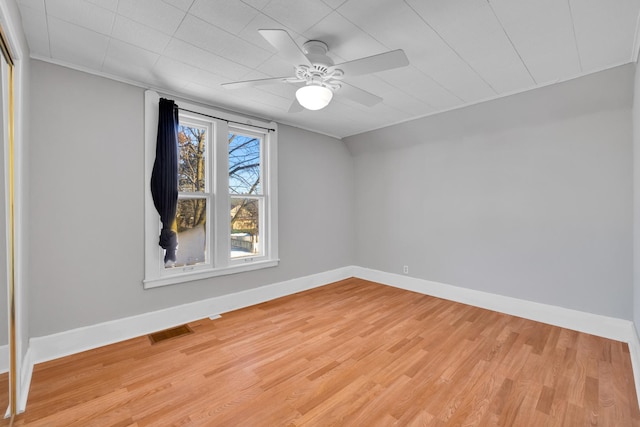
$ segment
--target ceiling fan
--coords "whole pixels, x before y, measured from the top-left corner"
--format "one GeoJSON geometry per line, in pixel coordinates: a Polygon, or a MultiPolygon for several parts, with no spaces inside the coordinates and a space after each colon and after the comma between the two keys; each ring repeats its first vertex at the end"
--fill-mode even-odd
{"type": "Polygon", "coordinates": [[[286,83],[301,86],[296,92],[296,98],[288,112],[295,112],[300,111],[304,108],[311,110],[319,110],[328,105],[335,93],[348,98],[365,106],[372,106],[382,101],[382,98],[347,83],[343,79],[354,76],[372,73],[407,66],[409,62],[403,50],[399,49],[380,54],[349,61],[335,65],[333,61],[327,54],[329,48],[324,42],[316,40],[308,41],[300,48],[286,30],[278,29],[262,29],[258,32],[271,44],[277,49],[282,57],[294,65],[295,74],[291,76],[279,77],[225,83],[221,85],[228,89],[242,88],[275,83],[286,83]]]}

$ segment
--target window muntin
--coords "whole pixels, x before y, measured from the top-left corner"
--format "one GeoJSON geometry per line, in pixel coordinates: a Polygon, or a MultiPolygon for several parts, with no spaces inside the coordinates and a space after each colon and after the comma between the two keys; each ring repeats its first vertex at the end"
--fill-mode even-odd
{"type": "MultiPolygon", "coordinates": [[[[181,151],[178,168],[179,180],[178,213],[174,227],[178,234],[177,262],[170,267],[163,264],[164,253],[157,240],[160,224],[149,190],[145,196],[145,270],[144,288],[149,288],[278,265],[277,226],[276,145],[277,141],[276,124],[256,121],[183,102],[176,101],[181,108],[178,144],[181,151]],[[238,123],[246,120],[247,124],[230,124],[227,120],[238,123]],[[234,246],[241,251],[232,252],[234,246]]],[[[154,159],[157,130],[157,109],[159,94],[148,90],[145,94],[145,178],[149,182],[154,159]]]]}

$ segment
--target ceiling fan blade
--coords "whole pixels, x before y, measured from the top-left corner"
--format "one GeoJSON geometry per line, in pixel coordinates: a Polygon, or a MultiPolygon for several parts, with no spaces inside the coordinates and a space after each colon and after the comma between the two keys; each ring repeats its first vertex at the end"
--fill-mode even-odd
{"type": "Polygon", "coordinates": [[[288,111],[290,113],[296,113],[300,112],[304,110],[304,107],[296,100],[298,99],[294,99],[294,100],[290,107],[288,111]]]}
{"type": "Polygon", "coordinates": [[[286,77],[277,77],[275,78],[270,78],[250,80],[234,82],[225,83],[221,84],[225,89],[237,89],[277,83],[294,83],[304,81],[296,78],[286,77]]]}
{"type": "Polygon", "coordinates": [[[378,72],[391,69],[403,67],[409,65],[408,58],[402,49],[398,49],[392,51],[338,64],[330,68],[333,69],[339,69],[343,71],[346,76],[352,76],[378,72]]]}
{"type": "Polygon", "coordinates": [[[341,87],[336,92],[337,95],[343,96],[363,105],[370,107],[382,101],[384,99],[364,90],[348,84],[344,82],[341,82],[341,87]]]}
{"type": "Polygon", "coordinates": [[[259,32],[269,43],[279,50],[281,56],[289,62],[295,65],[306,65],[311,66],[312,64],[301,49],[295,42],[287,31],[280,29],[260,29],[259,32]]]}

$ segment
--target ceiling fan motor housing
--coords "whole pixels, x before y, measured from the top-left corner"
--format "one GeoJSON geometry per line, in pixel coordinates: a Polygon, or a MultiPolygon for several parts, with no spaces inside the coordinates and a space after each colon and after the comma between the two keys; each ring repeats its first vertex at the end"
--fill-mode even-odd
{"type": "Polygon", "coordinates": [[[300,65],[296,67],[296,77],[306,81],[307,85],[318,85],[327,87],[332,90],[337,90],[340,86],[340,82],[333,80],[341,78],[343,74],[341,70],[331,68],[334,64],[333,60],[327,56],[328,47],[324,42],[316,40],[310,40],[303,45],[302,49],[312,66],[304,65],[300,65]]]}
{"type": "Polygon", "coordinates": [[[315,66],[316,64],[325,66],[327,68],[335,64],[330,57],[326,56],[329,48],[324,42],[316,40],[308,40],[302,47],[303,51],[311,63],[315,66]]]}

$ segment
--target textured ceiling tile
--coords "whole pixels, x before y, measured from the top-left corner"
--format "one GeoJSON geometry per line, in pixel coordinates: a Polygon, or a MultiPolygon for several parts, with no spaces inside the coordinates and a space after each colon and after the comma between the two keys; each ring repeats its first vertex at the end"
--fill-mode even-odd
{"type": "Polygon", "coordinates": [[[373,127],[381,125],[380,117],[384,117],[384,123],[395,123],[402,120],[407,115],[402,111],[397,109],[385,103],[380,103],[370,107],[363,107],[356,104],[358,108],[358,113],[360,116],[360,125],[367,123],[367,127],[373,127]]]}
{"type": "Polygon", "coordinates": [[[537,83],[542,84],[578,75],[581,71],[579,59],[573,31],[573,24],[568,3],[555,0],[538,0],[534,2],[526,0],[490,0],[495,12],[537,83]]]}
{"type": "Polygon", "coordinates": [[[242,2],[255,8],[259,10],[261,10],[271,1],[269,0],[242,0],[242,2]]]}
{"type": "Polygon", "coordinates": [[[352,60],[381,53],[389,50],[365,32],[336,12],[334,11],[303,34],[307,39],[324,41],[329,47],[329,53],[337,56],[346,60],[352,60]]]}
{"type": "Polygon", "coordinates": [[[175,78],[183,79],[190,81],[194,79],[196,73],[199,69],[195,67],[165,56],[161,56],[155,63],[151,72],[158,80],[168,81],[175,78]]]}
{"type": "Polygon", "coordinates": [[[187,83],[174,78],[170,81],[162,81],[154,77],[148,65],[142,65],[139,60],[138,63],[129,63],[118,58],[118,55],[112,56],[107,55],[103,63],[102,72],[109,74],[148,86],[161,86],[166,89],[170,89],[175,90],[178,86],[183,86],[187,83]]]}
{"type": "MultiPolygon", "coordinates": [[[[272,84],[266,84],[259,87],[260,90],[282,97],[292,102],[295,100],[295,94],[297,89],[303,85],[302,83],[285,83],[277,81],[272,84]]],[[[245,78],[247,80],[269,78],[270,76],[265,74],[258,71],[253,71],[248,74],[245,78]]],[[[235,89],[230,89],[228,90],[232,91],[235,89]]]]}
{"type": "Polygon", "coordinates": [[[423,101],[400,92],[396,91],[384,96],[384,103],[395,109],[395,110],[403,112],[403,117],[399,117],[396,121],[402,121],[406,120],[407,115],[414,117],[427,115],[435,112],[436,108],[423,101]]]}
{"type": "MultiPolygon", "coordinates": [[[[227,106],[227,108],[232,107],[227,103],[233,100],[233,97],[224,93],[224,89],[203,85],[193,82],[189,82],[184,88],[184,94],[192,97],[193,99],[206,101],[214,106],[227,106]]],[[[238,102],[234,100],[233,102],[238,102]]]]}
{"type": "Polygon", "coordinates": [[[115,17],[114,12],[83,0],[47,0],[46,5],[46,10],[49,15],[105,35],[110,35],[115,17]]]}
{"type": "Polygon", "coordinates": [[[23,7],[25,7],[43,12],[44,14],[45,10],[45,5],[44,0],[17,0],[17,3],[21,11],[23,7]]]}
{"type": "Polygon", "coordinates": [[[192,5],[194,1],[195,0],[162,0],[162,1],[179,9],[183,11],[188,11],[192,5]]]}
{"type": "Polygon", "coordinates": [[[387,82],[395,86],[398,90],[416,97],[418,99],[422,100],[432,106],[439,108],[449,108],[463,104],[463,101],[435,82],[428,76],[419,71],[415,67],[409,66],[389,72],[380,73],[380,77],[387,82]]]}
{"type": "Polygon", "coordinates": [[[157,54],[130,44],[115,40],[111,40],[106,53],[106,58],[110,58],[121,62],[125,64],[145,67],[150,71],[160,56],[157,54]]]}
{"type": "Polygon", "coordinates": [[[227,91],[223,89],[217,89],[192,83],[189,83],[186,87],[190,94],[197,99],[207,99],[208,103],[228,109],[239,111],[249,114],[269,119],[273,117],[272,113],[284,113],[285,109],[288,109],[287,100],[264,93],[258,90],[253,91],[245,94],[243,91],[236,92],[227,91]],[[248,109],[246,105],[250,106],[248,109]]]}
{"type": "Polygon", "coordinates": [[[359,108],[346,103],[337,102],[331,104],[324,109],[316,111],[305,111],[289,115],[290,119],[300,123],[303,128],[310,129],[318,128],[318,123],[331,123],[331,126],[327,126],[325,131],[327,134],[341,137],[359,133],[374,126],[380,125],[384,122],[372,114],[370,110],[364,111],[359,108]],[[349,120],[343,120],[346,116],[349,120]]]}
{"type": "Polygon", "coordinates": [[[416,93],[404,93],[394,86],[375,75],[365,75],[354,78],[350,83],[357,87],[370,92],[382,98],[384,103],[397,110],[405,112],[405,114],[419,114],[423,115],[436,109],[428,103],[428,99],[422,99],[418,98],[416,93]]]}
{"type": "Polygon", "coordinates": [[[156,29],[166,34],[173,35],[185,15],[185,12],[171,5],[161,1],[155,0],[119,0],[118,7],[118,13],[135,21],[146,25],[156,29]]]}
{"type": "Polygon", "coordinates": [[[591,72],[616,65],[629,62],[633,56],[632,48],[640,5],[639,0],[621,0],[611,1],[589,0],[570,0],[571,7],[578,47],[584,72],[591,72]]]}
{"type": "Polygon", "coordinates": [[[486,0],[451,0],[444,2],[428,2],[416,0],[407,0],[411,6],[445,41],[451,47],[499,93],[505,93],[532,86],[534,82],[503,30],[500,24],[486,0]]]}
{"type": "Polygon", "coordinates": [[[48,27],[46,15],[44,14],[44,10],[37,9],[21,4],[19,7],[22,18],[22,22],[31,54],[43,57],[48,57],[50,56],[48,27]]]}
{"type": "Polygon", "coordinates": [[[338,8],[346,2],[348,0],[322,0],[325,4],[333,9],[337,9],[338,8]]]}
{"type": "Polygon", "coordinates": [[[261,73],[265,74],[270,77],[280,77],[295,76],[295,69],[294,65],[284,60],[278,56],[274,55],[267,60],[258,67],[257,71],[261,73]]]}
{"type": "Polygon", "coordinates": [[[196,86],[200,88],[206,88],[206,92],[200,93],[198,99],[205,99],[207,93],[214,91],[222,91],[220,83],[229,80],[220,76],[166,57],[161,57],[154,66],[152,73],[155,79],[165,82],[170,82],[178,80],[183,82],[193,90],[196,86]]]}
{"type": "Polygon", "coordinates": [[[294,1],[282,0],[273,0],[261,10],[271,18],[301,34],[314,25],[330,13],[333,10],[320,0],[298,0],[294,1]]]}
{"type": "Polygon", "coordinates": [[[294,113],[280,113],[280,116],[276,116],[279,121],[283,123],[288,124],[305,129],[312,130],[317,128],[319,123],[333,123],[332,126],[326,128],[324,132],[329,135],[339,135],[348,130],[354,124],[345,126],[344,121],[339,118],[348,116],[350,110],[346,108],[346,114],[342,111],[344,107],[335,107],[340,105],[336,103],[336,106],[332,105],[332,111],[328,107],[324,109],[316,111],[311,111],[305,110],[294,113]]]}
{"type": "Polygon", "coordinates": [[[152,28],[134,21],[128,18],[118,15],[115,21],[112,33],[114,38],[137,46],[150,51],[158,53],[162,53],[170,40],[170,36],[152,28]]]}
{"type": "Polygon", "coordinates": [[[291,101],[289,98],[266,91],[259,87],[253,90],[251,89],[242,89],[230,91],[230,94],[236,98],[270,107],[279,109],[286,112],[290,107],[291,101]]]}
{"type": "Polygon", "coordinates": [[[254,45],[273,53],[277,53],[277,49],[263,38],[259,33],[258,30],[263,29],[284,29],[288,31],[292,37],[296,38],[297,35],[294,31],[286,27],[267,16],[262,14],[258,14],[249,22],[245,28],[239,35],[243,39],[254,45]]]}
{"type": "Polygon", "coordinates": [[[189,14],[185,18],[176,32],[175,37],[186,42],[237,63],[253,68],[259,65],[272,55],[272,53],[251,44],[242,39],[223,30],[189,14]]]}
{"type": "Polygon", "coordinates": [[[53,17],[48,17],[48,26],[50,38],[51,53],[52,57],[58,60],[79,66],[96,70],[100,70],[109,42],[109,38],[104,35],[53,17]]]}
{"type": "Polygon", "coordinates": [[[397,91],[397,88],[381,78],[376,74],[364,74],[366,75],[354,76],[349,80],[349,84],[372,93],[383,98],[391,92],[397,91]]]}
{"type": "Polygon", "coordinates": [[[442,40],[434,30],[430,27],[409,7],[405,3],[391,2],[387,0],[351,0],[337,11],[390,49],[402,48],[408,56],[410,63],[432,77],[437,82],[464,100],[468,101],[496,96],[496,92],[465,62],[442,40]]]}
{"type": "Polygon", "coordinates": [[[251,69],[237,63],[228,60],[185,42],[176,39],[172,39],[166,48],[163,55],[173,59],[213,73],[229,79],[230,81],[241,80],[251,69]]]}
{"type": "Polygon", "coordinates": [[[191,82],[204,86],[218,90],[225,90],[221,85],[221,84],[229,81],[229,78],[205,70],[197,69],[195,73],[191,79],[190,78],[191,82]]]}
{"type": "Polygon", "coordinates": [[[89,3],[90,3],[94,4],[103,8],[114,12],[117,10],[118,0],[85,0],[89,3]]]}
{"type": "Polygon", "coordinates": [[[272,85],[265,85],[260,87],[261,90],[278,96],[287,100],[286,110],[288,110],[291,105],[295,100],[295,94],[297,90],[302,84],[297,85],[291,84],[274,84],[272,85]]]}
{"type": "Polygon", "coordinates": [[[189,12],[191,14],[197,16],[209,23],[236,35],[240,34],[250,21],[260,13],[254,8],[239,1],[219,0],[195,0],[189,12]]]}

